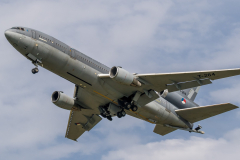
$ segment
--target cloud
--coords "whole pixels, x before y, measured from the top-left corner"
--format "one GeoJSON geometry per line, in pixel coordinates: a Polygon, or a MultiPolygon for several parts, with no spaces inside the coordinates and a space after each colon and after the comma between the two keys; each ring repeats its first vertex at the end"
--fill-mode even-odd
{"type": "Polygon", "coordinates": [[[175,160],[176,158],[180,160],[197,159],[195,160],[206,159],[206,160],[215,159],[223,160],[230,157],[234,159],[240,156],[239,149],[239,143],[238,145],[239,139],[240,129],[236,129],[229,132],[223,137],[218,139],[210,138],[201,138],[193,136],[186,140],[182,139],[176,139],[166,140],[158,142],[152,142],[142,145],[137,145],[109,152],[109,153],[101,158],[104,160],[109,160],[107,159],[116,160],[122,160],[129,159],[127,160],[144,159],[150,159],[148,160],[156,159],[175,160]]]}

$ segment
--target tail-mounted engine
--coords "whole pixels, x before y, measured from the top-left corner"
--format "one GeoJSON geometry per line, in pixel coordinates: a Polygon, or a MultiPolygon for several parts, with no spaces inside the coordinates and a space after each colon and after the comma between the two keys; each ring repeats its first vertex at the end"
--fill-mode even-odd
{"type": "Polygon", "coordinates": [[[71,110],[74,106],[74,99],[68,96],[62,92],[59,91],[55,91],[52,95],[51,99],[53,103],[59,107],[64,109],[71,110]]]}
{"type": "Polygon", "coordinates": [[[115,80],[119,83],[127,85],[135,86],[140,87],[141,85],[141,83],[136,79],[134,75],[123,69],[119,67],[118,67],[115,66],[111,68],[110,73],[110,78],[114,79],[115,80]]]}

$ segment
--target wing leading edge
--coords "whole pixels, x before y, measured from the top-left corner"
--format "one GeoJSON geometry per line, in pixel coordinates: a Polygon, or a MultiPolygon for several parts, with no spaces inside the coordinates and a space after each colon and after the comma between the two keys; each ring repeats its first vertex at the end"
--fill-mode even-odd
{"type": "MultiPolygon", "coordinates": [[[[233,76],[238,75],[240,75],[240,68],[235,69],[215,70],[201,71],[185,72],[161,73],[141,74],[136,74],[135,76],[143,85],[136,90],[147,90],[151,89],[160,92],[164,90],[164,89],[168,89],[169,92],[172,92],[189,88],[191,88],[203,85],[212,84],[211,80],[214,80],[233,76]]],[[[109,74],[99,74],[98,76],[99,78],[107,80],[107,79],[111,79],[109,74]]]]}
{"type": "Polygon", "coordinates": [[[150,74],[137,74],[136,76],[141,80],[148,82],[150,88],[160,92],[161,91],[165,89],[168,89],[170,93],[171,92],[184,89],[195,87],[203,85],[210,84],[212,79],[213,80],[214,80],[228,77],[238,75],[240,74],[240,68],[236,69],[214,70],[205,71],[187,72],[180,72],[172,73],[154,74],[156,73],[150,74]]]}

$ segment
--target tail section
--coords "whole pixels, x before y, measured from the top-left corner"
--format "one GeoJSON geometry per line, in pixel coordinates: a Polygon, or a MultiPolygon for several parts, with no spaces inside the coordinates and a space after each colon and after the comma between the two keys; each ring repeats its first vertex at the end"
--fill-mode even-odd
{"type": "Polygon", "coordinates": [[[187,89],[174,92],[172,92],[168,93],[166,97],[165,98],[166,100],[176,106],[177,108],[182,109],[187,108],[198,107],[199,105],[195,103],[194,102],[195,99],[197,95],[200,88],[200,86],[196,87],[187,89]]]}
{"type": "Polygon", "coordinates": [[[184,95],[186,99],[186,96],[189,100],[194,101],[197,95],[200,88],[200,86],[199,86],[197,87],[196,87],[188,89],[182,90],[182,92],[179,91],[179,93],[184,95]],[[181,93],[183,92],[187,93],[185,94],[181,93]]]}
{"type": "MultiPolygon", "coordinates": [[[[234,109],[237,109],[238,107],[230,103],[224,103],[226,104],[221,104],[211,105],[207,106],[197,107],[182,109],[175,110],[176,113],[186,120],[191,123],[193,123],[209,118],[223,113],[234,109]]],[[[184,128],[167,124],[162,125],[158,124],[156,124],[156,125],[153,132],[154,132],[163,136],[178,129],[184,130],[186,131],[204,134],[204,132],[199,129],[203,128],[199,125],[195,129],[189,128],[184,128]]]]}

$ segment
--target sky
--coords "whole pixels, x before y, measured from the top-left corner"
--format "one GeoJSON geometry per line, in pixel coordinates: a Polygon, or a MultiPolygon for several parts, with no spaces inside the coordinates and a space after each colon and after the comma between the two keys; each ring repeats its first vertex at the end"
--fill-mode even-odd
{"type": "MultiPolygon", "coordinates": [[[[64,91],[68,96],[73,96],[74,84],[42,68],[38,74],[33,75],[31,71],[33,64],[16,51],[8,42],[4,35],[4,31],[14,26],[24,26],[38,30],[54,37],[109,67],[120,66],[132,73],[157,73],[240,68],[240,24],[239,15],[240,1],[234,0],[213,0],[209,1],[173,0],[134,0],[130,1],[124,0],[94,0],[90,1],[78,0],[65,1],[61,0],[37,0],[33,1],[27,0],[18,1],[14,0],[0,0],[0,51],[1,55],[0,62],[0,159],[36,160],[89,159],[113,160],[162,159],[166,160],[215,159],[221,160],[230,159],[238,159],[240,155],[239,148],[240,136],[240,108],[199,122],[203,126],[204,135],[178,131],[173,132],[165,136],[161,136],[153,133],[154,125],[129,116],[119,119],[114,117],[112,122],[105,119],[90,131],[85,133],[75,142],[65,138],[65,133],[70,112],[57,107],[50,101],[51,95],[54,91],[64,91]]],[[[229,102],[240,107],[240,75],[229,78],[213,81],[213,84],[201,87],[195,102],[202,106],[229,102]]]]}

